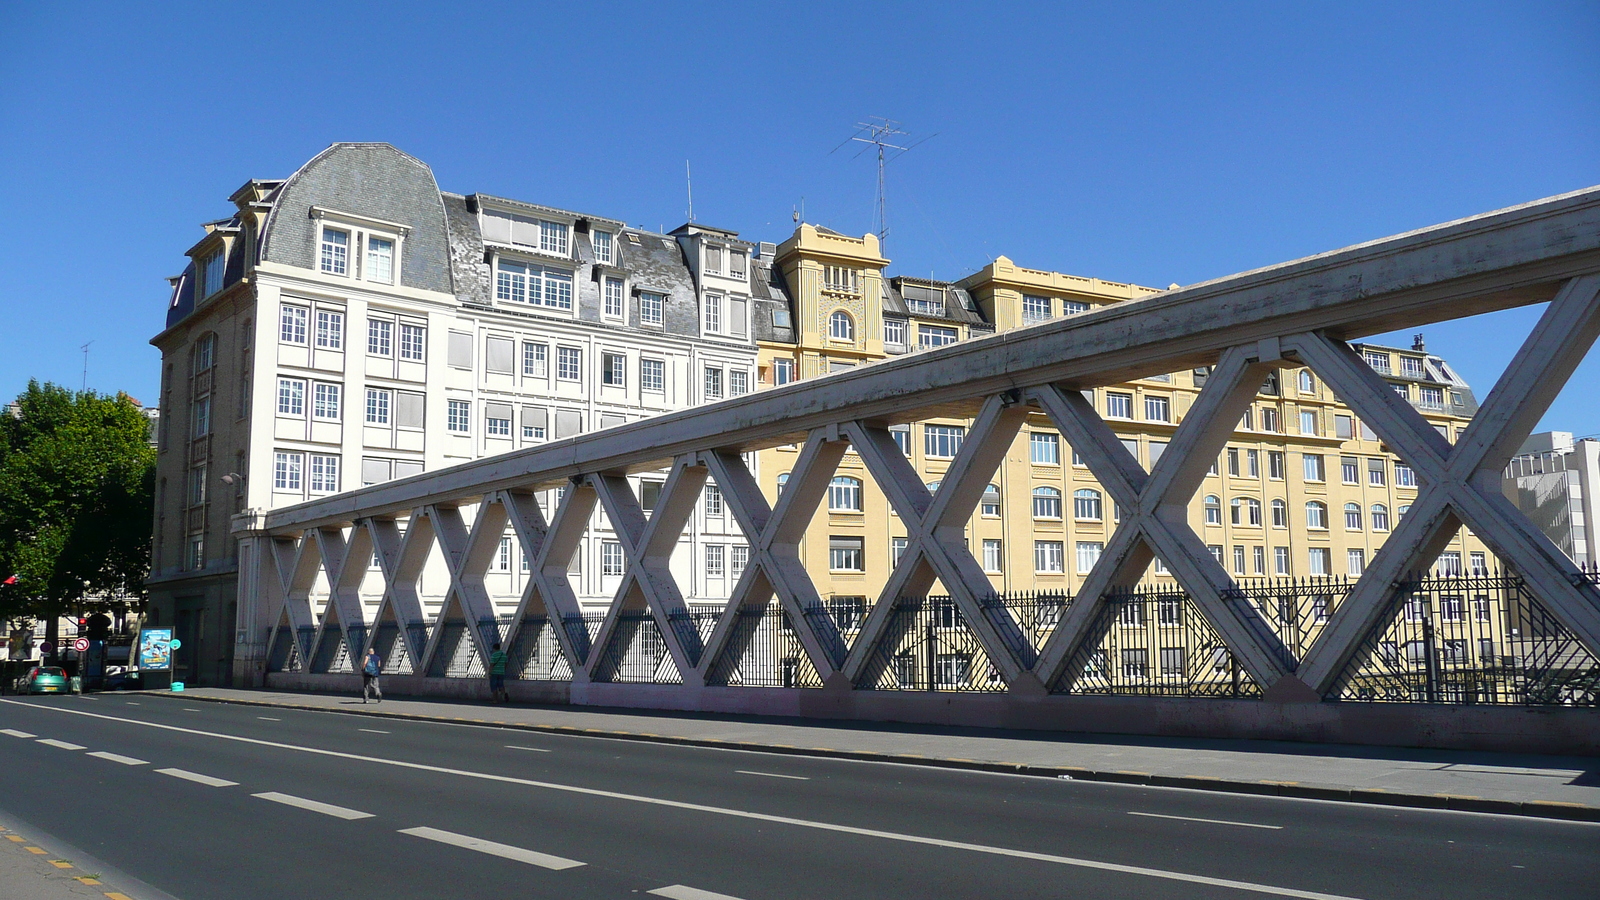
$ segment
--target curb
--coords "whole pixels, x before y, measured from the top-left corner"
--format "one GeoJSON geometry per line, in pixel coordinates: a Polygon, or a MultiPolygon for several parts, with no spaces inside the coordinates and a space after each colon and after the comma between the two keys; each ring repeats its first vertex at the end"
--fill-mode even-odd
{"type": "Polygon", "coordinates": [[[896,763],[928,767],[1096,782],[1139,785],[1399,807],[1489,813],[1571,821],[1600,822],[1600,807],[1555,801],[1515,801],[1446,794],[1414,794],[1376,789],[1343,788],[1307,785],[1296,782],[1234,780],[1201,776],[1180,776],[1062,766],[1050,766],[815,747],[691,737],[557,725],[548,725],[370,710],[334,709],[314,705],[149,691],[148,695],[211,703],[274,708],[428,722],[463,723],[530,732],[595,737],[682,746],[739,750],[786,755],[896,763]]]}

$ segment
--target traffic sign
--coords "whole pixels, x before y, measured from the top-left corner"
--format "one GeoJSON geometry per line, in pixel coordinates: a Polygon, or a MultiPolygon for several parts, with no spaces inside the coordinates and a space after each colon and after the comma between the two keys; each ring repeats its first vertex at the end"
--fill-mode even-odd
{"type": "Polygon", "coordinates": [[[52,655],[55,649],[53,644],[47,641],[40,643],[40,650],[43,655],[52,655]]]}
{"type": "Polygon", "coordinates": [[[178,638],[173,638],[170,642],[170,649],[174,650],[181,649],[182,643],[178,638]]]}
{"type": "Polygon", "coordinates": [[[86,652],[89,648],[89,642],[87,638],[80,637],[74,641],[73,648],[79,652],[86,652]]]}

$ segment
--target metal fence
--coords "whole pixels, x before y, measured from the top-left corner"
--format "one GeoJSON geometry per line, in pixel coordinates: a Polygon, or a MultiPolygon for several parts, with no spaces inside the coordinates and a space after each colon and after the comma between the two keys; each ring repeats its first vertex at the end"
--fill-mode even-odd
{"type": "Polygon", "coordinates": [[[1194,697],[1258,697],[1262,689],[1245,672],[1188,595],[1173,586],[1156,584],[1118,590],[1107,596],[1090,630],[1091,637],[1078,650],[1051,690],[1064,693],[1194,697]]]}
{"type": "MultiPolygon", "coordinates": [[[[959,607],[950,596],[904,597],[896,600],[890,622],[874,651],[858,686],[865,689],[915,691],[1004,692],[1008,687],[999,668],[988,657],[959,607]]],[[[1055,593],[993,595],[980,601],[986,615],[1010,615],[1036,650],[1051,633],[1071,598],[1055,593]]],[[[835,621],[845,639],[853,642],[863,617],[851,610],[834,610],[835,621]]]]}

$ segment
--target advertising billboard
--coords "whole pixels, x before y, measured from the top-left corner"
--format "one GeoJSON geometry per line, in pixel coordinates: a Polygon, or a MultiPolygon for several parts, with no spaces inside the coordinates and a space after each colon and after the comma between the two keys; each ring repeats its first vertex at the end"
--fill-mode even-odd
{"type": "Polygon", "coordinates": [[[169,628],[147,628],[140,631],[138,649],[138,666],[141,671],[170,671],[172,662],[172,648],[173,630],[169,628]]]}

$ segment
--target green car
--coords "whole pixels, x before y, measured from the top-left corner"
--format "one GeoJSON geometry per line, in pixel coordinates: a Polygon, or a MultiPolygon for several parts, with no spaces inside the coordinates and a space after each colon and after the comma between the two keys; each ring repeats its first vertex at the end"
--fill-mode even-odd
{"type": "Polygon", "coordinates": [[[69,693],[68,679],[60,667],[35,667],[23,676],[21,688],[23,693],[34,694],[59,693],[69,693]]]}

